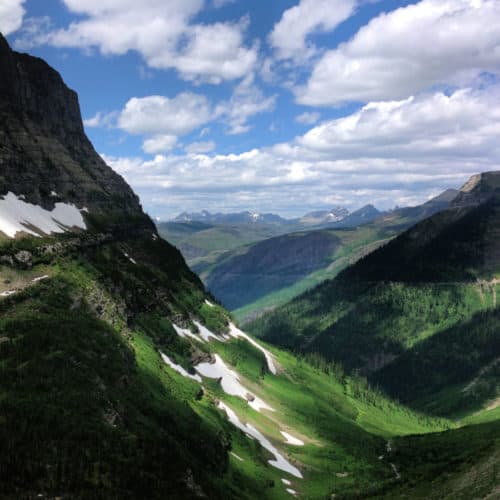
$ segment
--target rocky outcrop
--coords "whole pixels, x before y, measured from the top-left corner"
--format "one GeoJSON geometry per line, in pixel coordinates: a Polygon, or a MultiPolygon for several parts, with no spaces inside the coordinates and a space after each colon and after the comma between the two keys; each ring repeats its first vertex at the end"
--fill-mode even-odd
{"type": "Polygon", "coordinates": [[[500,195],[500,171],[492,171],[484,173],[473,175],[461,188],[459,193],[451,203],[451,207],[456,208],[481,205],[491,199],[500,195]]]}
{"type": "Polygon", "coordinates": [[[80,208],[86,207],[91,215],[102,221],[117,224],[119,219],[154,232],[153,223],[142,211],[138,198],[124,180],[108,166],[96,152],[84,132],[77,94],[66,86],[59,74],[41,59],[12,51],[4,38],[0,35],[0,129],[0,196],[5,195],[10,191],[19,196],[23,195],[27,202],[37,204],[48,210],[52,210],[57,202],[71,203],[80,208]]]}

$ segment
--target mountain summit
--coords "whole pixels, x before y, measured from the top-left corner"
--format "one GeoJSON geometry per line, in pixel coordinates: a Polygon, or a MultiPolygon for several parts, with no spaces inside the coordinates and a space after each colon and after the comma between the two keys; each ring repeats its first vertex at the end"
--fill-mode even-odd
{"type": "Polygon", "coordinates": [[[54,228],[84,227],[88,224],[102,224],[106,219],[106,226],[116,228],[126,223],[151,232],[155,231],[153,224],[142,211],[138,198],[124,180],[109,167],[96,152],[84,132],[77,94],[66,86],[59,74],[41,59],[11,50],[5,38],[0,34],[0,148],[0,232],[15,234],[23,231],[23,226],[32,234],[45,234],[54,228]],[[14,210],[19,214],[19,220],[5,220],[7,212],[14,210]],[[59,224],[54,225],[52,221],[53,217],[59,224]]]}

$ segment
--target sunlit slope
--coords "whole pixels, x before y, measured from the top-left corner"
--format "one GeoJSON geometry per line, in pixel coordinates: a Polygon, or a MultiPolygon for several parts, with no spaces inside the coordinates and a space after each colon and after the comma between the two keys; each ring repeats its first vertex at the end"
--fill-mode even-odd
{"type": "Polygon", "coordinates": [[[212,304],[194,278],[175,263],[175,254],[160,240],[125,240],[82,249],[75,256],[70,249],[51,256],[37,254],[38,239],[23,239],[2,247],[2,256],[28,250],[33,256],[30,266],[4,265],[0,270],[2,280],[11,293],[0,298],[0,361],[3,372],[0,433],[6,446],[3,463],[9,479],[1,481],[2,495],[14,498],[18,493],[56,495],[63,491],[74,496],[133,497],[163,498],[165,492],[178,499],[200,490],[212,498],[290,498],[289,488],[305,498],[321,498],[334,492],[347,495],[370,490],[374,484],[391,484],[396,480],[390,463],[379,458],[391,436],[441,430],[453,424],[416,414],[369,389],[362,380],[345,377],[339,369],[314,359],[302,359],[258,343],[230,324],[226,311],[212,304]]]}
{"type": "MultiPolygon", "coordinates": [[[[335,279],[324,283],[250,325],[249,329],[268,341],[301,352],[319,352],[325,357],[342,363],[348,371],[359,370],[399,400],[433,414],[461,418],[494,405],[500,393],[498,366],[500,340],[498,327],[497,298],[499,283],[499,199],[494,189],[488,190],[479,184],[477,189],[491,194],[479,203],[466,206],[459,205],[426,219],[345,270],[335,279]]],[[[485,175],[484,182],[490,183],[491,175],[485,175]]]]}

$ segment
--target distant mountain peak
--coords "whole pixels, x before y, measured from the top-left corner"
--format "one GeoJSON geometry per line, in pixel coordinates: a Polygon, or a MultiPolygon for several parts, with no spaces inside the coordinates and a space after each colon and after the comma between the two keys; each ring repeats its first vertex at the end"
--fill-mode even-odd
{"type": "Polygon", "coordinates": [[[233,213],[212,213],[206,210],[203,210],[199,212],[183,212],[173,219],[172,222],[202,222],[214,224],[240,224],[257,223],[269,224],[286,223],[287,221],[276,214],[268,213],[262,214],[256,211],[249,211],[251,210],[233,213]]]}

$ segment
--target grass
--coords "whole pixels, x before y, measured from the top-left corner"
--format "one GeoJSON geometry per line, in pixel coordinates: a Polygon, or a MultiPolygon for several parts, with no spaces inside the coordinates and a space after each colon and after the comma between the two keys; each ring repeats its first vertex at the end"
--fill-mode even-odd
{"type": "MultiPolygon", "coordinates": [[[[156,265],[165,246],[129,241],[37,263],[32,269],[0,268],[0,277],[12,272],[20,282],[29,283],[33,276],[49,274],[52,278],[29,286],[15,295],[0,300],[0,437],[6,445],[0,455],[0,493],[5,497],[69,494],[73,497],[117,498],[162,497],[189,498],[198,487],[211,498],[290,498],[281,479],[288,478],[303,498],[324,498],[334,494],[344,499],[398,491],[389,461],[380,459],[390,438],[396,443],[413,442],[411,436],[448,431],[446,439],[454,442],[455,424],[408,409],[369,386],[363,378],[345,375],[341,367],[312,356],[297,356],[267,344],[281,370],[277,377],[268,372],[263,354],[244,340],[192,344],[176,335],[171,321],[188,325],[196,318],[217,333],[225,332],[228,313],[219,306],[209,307],[198,281],[174,263],[156,265]],[[242,399],[225,395],[216,380],[204,380],[203,386],[178,374],[161,361],[160,349],[187,369],[192,367],[191,355],[204,351],[218,354],[239,373],[243,384],[277,411],[257,413],[242,399]],[[255,426],[305,475],[302,481],[268,465],[271,454],[231,425],[215,404],[224,400],[242,420],[255,426]],[[306,442],[304,447],[285,445],[280,429],[306,442]],[[137,260],[136,266],[123,256],[124,249],[137,260]],[[242,458],[243,462],[231,455],[230,450],[242,458]]],[[[420,474],[431,474],[424,470],[427,441],[418,441],[423,456],[416,457],[420,474]]],[[[490,420],[492,414],[475,416],[477,421],[490,420]]],[[[440,449],[446,463],[452,458],[440,449]]],[[[405,466],[405,455],[397,459],[405,466]]],[[[414,483],[404,484],[409,492],[414,483]]]]}

